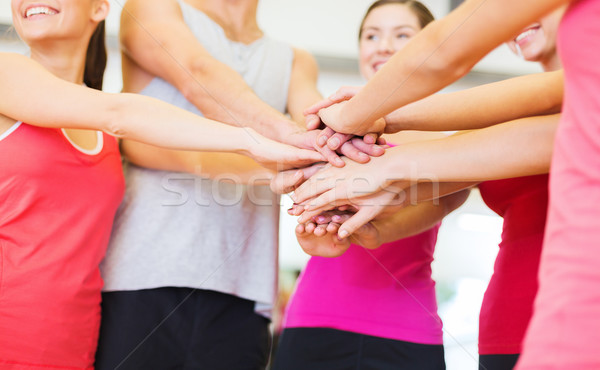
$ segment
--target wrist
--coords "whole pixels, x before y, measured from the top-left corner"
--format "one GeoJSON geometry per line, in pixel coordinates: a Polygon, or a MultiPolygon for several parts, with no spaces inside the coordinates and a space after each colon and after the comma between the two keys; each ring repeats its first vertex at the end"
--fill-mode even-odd
{"type": "Polygon", "coordinates": [[[257,137],[261,135],[253,128],[247,127],[239,128],[239,132],[235,136],[232,141],[233,141],[233,152],[247,156],[252,157],[258,144],[258,140],[257,137]]]}
{"type": "Polygon", "coordinates": [[[371,162],[377,166],[377,173],[381,174],[385,178],[381,181],[382,187],[386,187],[397,181],[404,180],[406,177],[406,169],[402,157],[398,155],[401,147],[394,147],[386,150],[384,154],[379,157],[371,158],[371,162]]]}
{"type": "Polygon", "coordinates": [[[269,111],[264,111],[256,112],[252,117],[252,122],[254,122],[256,131],[260,134],[271,139],[281,142],[284,142],[287,137],[302,130],[298,125],[279,112],[269,107],[269,111]]]}

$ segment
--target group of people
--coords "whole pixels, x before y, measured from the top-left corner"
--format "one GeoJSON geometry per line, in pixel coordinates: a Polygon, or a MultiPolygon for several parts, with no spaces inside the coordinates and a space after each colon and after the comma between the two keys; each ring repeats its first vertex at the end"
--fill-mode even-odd
{"type": "Polygon", "coordinates": [[[318,69],[312,55],[264,35],[256,20],[258,0],[128,0],[123,7],[120,30],[123,68],[123,94],[101,93],[105,64],[104,21],[109,11],[109,0],[54,0],[49,3],[11,0],[14,29],[30,49],[30,55],[0,54],[0,369],[69,369],[266,368],[270,359],[270,316],[276,293],[279,194],[293,191],[294,204],[289,213],[300,217],[295,237],[311,256],[287,309],[274,369],[445,369],[442,336],[430,266],[440,221],[465,201],[471,187],[478,186],[487,205],[504,218],[502,243],[480,313],[480,369],[597,369],[600,364],[595,348],[600,335],[599,255],[593,249],[599,244],[600,158],[600,37],[600,2],[592,0],[468,0],[438,22],[424,5],[414,0],[378,0],[369,7],[359,28],[360,72],[368,82],[362,88],[346,87],[324,100],[316,88],[318,69]],[[447,94],[432,94],[467,73],[478,60],[504,41],[525,59],[541,63],[545,72],[447,94]],[[458,131],[452,136],[426,131],[458,131]]]}

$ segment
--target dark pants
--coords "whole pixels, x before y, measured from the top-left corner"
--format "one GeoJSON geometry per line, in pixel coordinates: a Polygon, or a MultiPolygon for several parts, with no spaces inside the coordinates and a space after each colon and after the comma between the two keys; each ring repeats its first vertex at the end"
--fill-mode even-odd
{"type": "Polygon", "coordinates": [[[264,369],[267,365],[270,348],[269,320],[254,312],[254,302],[230,295],[211,291],[186,288],[159,288],[139,291],[126,291],[103,293],[102,316],[99,343],[95,366],[97,370],[132,369],[156,370],[171,369],[264,369]]]}
{"type": "Polygon", "coordinates": [[[273,369],[278,370],[329,370],[333,369],[340,370],[384,370],[388,369],[403,370],[438,370],[445,369],[443,345],[429,345],[400,341],[326,328],[290,328],[283,331],[277,351],[273,369]]]}
{"type": "Polygon", "coordinates": [[[511,370],[514,368],[519,357],[519,354],[497,354],[493,355],[479,355],[479,370],[511,370]]]}

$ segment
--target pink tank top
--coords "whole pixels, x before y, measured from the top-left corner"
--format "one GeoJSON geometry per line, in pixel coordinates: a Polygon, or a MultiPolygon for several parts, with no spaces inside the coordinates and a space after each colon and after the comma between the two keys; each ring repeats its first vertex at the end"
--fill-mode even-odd
{"type": "Polygon", "coordinates": [[[398,340],[427,344],[442,344],[442,323],[437,313],[437,306],[435,294],[435,284],[431,277],[431,263],[439,225],[415,236],[388,243],[375,250],[368,250],[353,244],[344,255],[336,258],[312,257],[302,273],[286,310],[283,326],[288,328],[297,327],[324,327],[398,340]]]}
{"type": "Polygon", "coordinates": [[[0,136],[0,368],[15,368],[22,369],[53,368],[87,369],[93,366],[99,326],[102,281],[98,266],[105,253],[115,212],[123,195],[124,183],[117,143],[113,137],[102,134],[103,147],[98,154],[90,155],[82,153],[70,144],[60,129],[43,128],[17,123],[11,130],[0,136]]]}
{"type": "Polygon", "coordinates": [[[565,71],[565,94],[562,119],[557,132],[550,174],[550,205],[539,274],[540,284],[534,307],[534,315],[526,336],[524,350],[518,369],[600,369],[600,117],[600,0],[581,0],[573,2],[562,20],[559,32],[558,48],[565,71]]]}

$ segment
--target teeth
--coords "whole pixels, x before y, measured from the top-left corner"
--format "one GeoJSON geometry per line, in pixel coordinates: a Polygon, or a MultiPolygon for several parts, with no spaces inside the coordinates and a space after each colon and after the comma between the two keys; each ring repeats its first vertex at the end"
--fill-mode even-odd
{"type": "Polygon", "coordinates": [[[35,7],[27,9],[26,14],[26,18],[29,18],[30,16],[42,14],[51,15],[56,14],[56,11],[53,10],[47,7],[35,7]]]}
{"type": "Polygon", "coordinates": [[[517,42],[517,43],[523,39],[527,37],[536,33],[537,29],[530,29],[526,31],[525,31],[515,38],[515,42],[517,42]]]}

